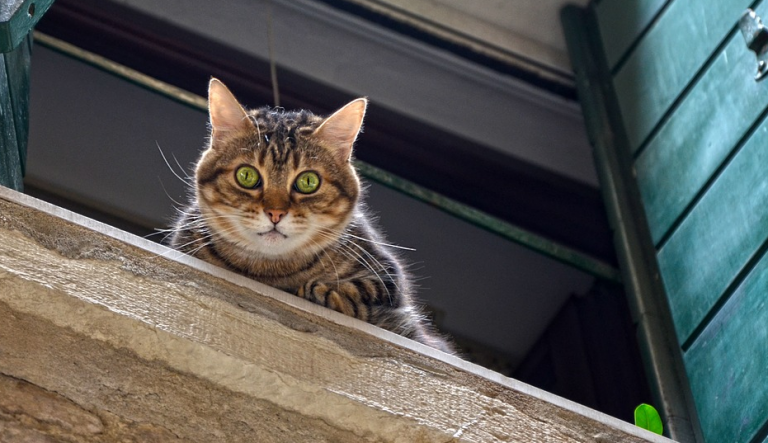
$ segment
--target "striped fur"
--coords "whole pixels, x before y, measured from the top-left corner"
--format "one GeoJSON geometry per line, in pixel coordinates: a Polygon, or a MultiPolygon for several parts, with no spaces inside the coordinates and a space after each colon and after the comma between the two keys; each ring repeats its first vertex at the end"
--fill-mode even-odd
{"type": "Polygon", "coordinates": [[[414,303],[412,281],[399,260],[370,222],[360,198],[361,190],[357,174],[351,162],[352,146],[361,126],[366,104],[364,99],[355,100],[328,118],[321,118],[307,111],[290,112],[266,107],[246,113],[223,84],[213,79],[209,91],[209,107],[212,129],[210,140],[196,167],[194,197],[175,225],[170,242],[175,248],[347,315],[352,316],[447,352],[453,353],[453,347],[434,331],[414,303]],[[237,183],[236,171],[244,165],[254,167],[262,177],[258,185],[249,190],[237,183]],[[319,189],[307,194],[298,191],[294,181],[304,171],[314,171],[320,178],[319,189]]]}

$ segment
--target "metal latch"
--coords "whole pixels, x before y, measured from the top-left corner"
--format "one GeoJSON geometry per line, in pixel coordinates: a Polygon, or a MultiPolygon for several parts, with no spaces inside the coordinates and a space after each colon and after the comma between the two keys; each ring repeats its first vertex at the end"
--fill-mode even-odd
{"type": "Polygon", "coordinates": [[[756,54],[758,67],[755,79],[758,81],[764,78],[768,72],[768,29],[764,26],[760,17],[756,15],[753,10],[747,9],[743,14],[739,21],[739,28],[745,40],[747,47],[756,54]]]}

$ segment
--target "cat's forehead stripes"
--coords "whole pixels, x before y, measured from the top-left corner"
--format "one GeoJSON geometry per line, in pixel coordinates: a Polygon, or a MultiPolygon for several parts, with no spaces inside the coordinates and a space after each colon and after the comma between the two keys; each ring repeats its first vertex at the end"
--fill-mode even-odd
{"type": "Polygon", "coordinates": [[[300,160],[297,142],[299,137],[311,134],[323,120],[308,111],[288,112],[265,107],[251,112],[249,115],[265,144],[259,143],[259,150],[257,157],[259,164],[265,164],[267,155],[274,166],[281,166],[286,165],[290,159],[294,168],[298,167],[300,160]]]}

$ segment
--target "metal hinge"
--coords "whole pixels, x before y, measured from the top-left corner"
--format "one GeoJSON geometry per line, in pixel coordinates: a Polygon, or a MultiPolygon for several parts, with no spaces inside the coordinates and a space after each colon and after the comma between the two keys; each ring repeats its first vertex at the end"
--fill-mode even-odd
{"type": "Polygon", "coordinates": [[[768,29],[764,26],[760,17],[756,15],[753,10],[747,9],[743,14],[739,21],[739,28],[745,40],[747,47],[756,54],[758,67],[755,80],[762,80],[768,73],[768,29]]]}

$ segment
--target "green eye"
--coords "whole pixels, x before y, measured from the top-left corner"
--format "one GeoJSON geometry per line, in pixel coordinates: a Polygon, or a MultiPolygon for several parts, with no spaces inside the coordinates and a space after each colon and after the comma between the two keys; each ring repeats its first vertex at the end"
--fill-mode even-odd
{"type": "Polygon", "coordinates": [[[239,185],[245,188],[250,189],[255,188],[260,182],[260,176],[257,170],[250,166],[240,166],[236,171],[235,177],[239,185]]]}
{"type": "Polygon", "coordinates": [[[319,188],[320,184],[320,179],[319,175],[315,172],[311,171],[301,173],[296,180],[294,187],[297,191],[301,193],[308,194],[315,192],[319,188]]]}

